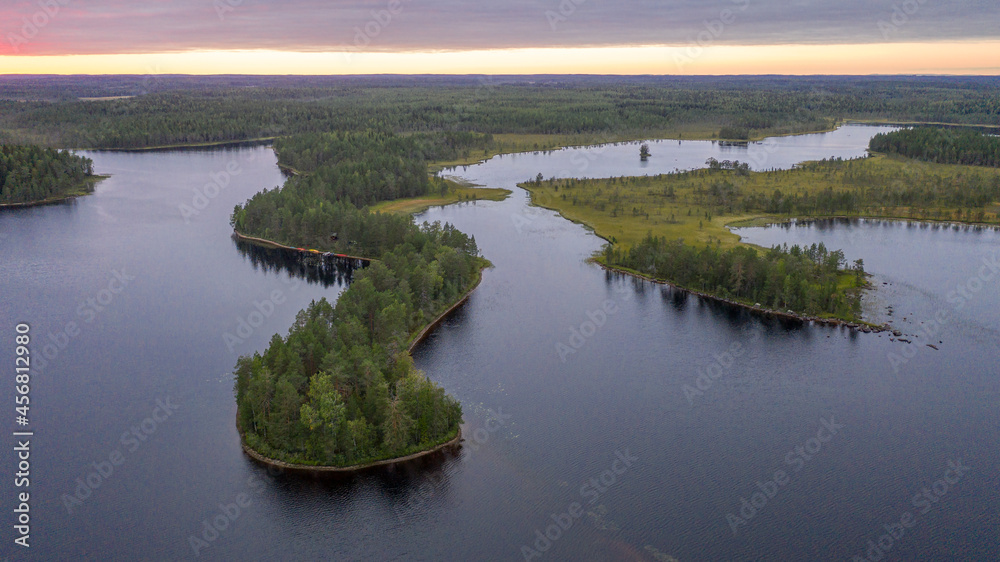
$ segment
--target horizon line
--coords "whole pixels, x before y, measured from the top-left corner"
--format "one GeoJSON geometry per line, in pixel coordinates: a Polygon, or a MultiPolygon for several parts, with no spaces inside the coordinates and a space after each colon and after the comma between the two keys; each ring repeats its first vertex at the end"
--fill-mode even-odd
{"type": "Polygon", "coordinates": [[[819,45],[782,45],[679,47],[656,45],[592,48],[526,48],[445,52],[367,52],[349,51],[307,52],[262,49],[198,50],[163,53],[95,55],[0,55],[0,75],[120,75],[359,76],[498,75],[682,76],[700,75],[717,76],[772,75],[795,76],[835,75],[842,76],[911,76],[1000,75],[1000,40],[971,41],[819,45]]]}
{"type": "Polygon", "coordinates": [[[163,77],[267,77],[275,78],[288,77],[334,77],[341,78],[364,77],[469,77],[484,76],[500,78],[587,77],[661,78],[670,77],[697,78],[738,77],[768,77],[821,78],[910,77],[914,78],[937,77],[1000,78],[1000,74],[933,73],[860,73],[854,74],[832,73],[783,73],[779,72],[759,73],[716,73],[694,74],[658,73],[634,74],[612,73],[464,73],[434,72],[408,73],[391,72],[379,73],[332,73],[328,74],[278,73],[188,73],[181,72],[167,73],[25,73],[0,73],[0,77],[143,77],[153,75],[163,77]]]}

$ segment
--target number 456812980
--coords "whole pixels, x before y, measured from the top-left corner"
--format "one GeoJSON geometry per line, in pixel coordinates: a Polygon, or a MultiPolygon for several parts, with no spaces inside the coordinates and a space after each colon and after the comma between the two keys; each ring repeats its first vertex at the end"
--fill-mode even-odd
{"type": "Polygon", "coordinates": [[[17,395],[15,399],[17,413],[22,417],[27,418],[30,400],[29,396],[30,390],[30,350],[28,346],[30,342],[30,327],[23,323],[17,325],[15,341],[16,345],[15,352],[15,378],[17,395]]]}

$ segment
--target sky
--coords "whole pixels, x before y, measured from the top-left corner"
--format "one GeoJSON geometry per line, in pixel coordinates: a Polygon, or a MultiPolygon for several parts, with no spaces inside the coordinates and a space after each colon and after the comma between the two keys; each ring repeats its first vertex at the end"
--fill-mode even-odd
{"type": "Polygon", "coordinates": [[[1000,74],[1000,3],[995,0],[664,0],[0,0],[0,73],[71,74],[325,74],[432,73],[751,74],[1000,74]]]}

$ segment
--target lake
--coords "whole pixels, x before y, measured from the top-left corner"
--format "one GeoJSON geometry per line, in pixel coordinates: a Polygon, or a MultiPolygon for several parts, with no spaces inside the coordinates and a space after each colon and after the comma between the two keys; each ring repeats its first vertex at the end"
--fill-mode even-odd
{"type": "MultiPolygon", "coordinates": [[[[886,128],[853,125],[828,134],[784,137],[740,148],[696,140],[651,142],[652,158],[642,166],[635,143],[506,156],[444,172],[478,184],[515,190],[504,202],[475,202],[428,210],[418,220],[447,221],[472,235],[493,265],[470,300],[414,351],[417,365],[464,404],[463,450],[411,465],[330,481],[271,474],[241,454],[230,373],[238,355],[262,350],[314,298],[334,299],[351,272],[321,275],[231,241],[228,216],[235,204],[284,180],[268,147],[143,153],[88,152],[98,172],[112,174],[93,195],[70,203],[0,214],[0,302],[11,342],[15,322],[30,322],[37,357],[52,333],[51,357],[32,382],[33,549],[36,559],[344,559],[761,560],[846,559],[863,555],[908,511],[912,525],[885,550],[886,559],[994,559],[1000,510],[997,370],[1000,280],[982,261],[1000,258],[997,231],[866,221],[736,230],[748,241],[763,245],[820,242],[864,260],[877,288],[865,301],[870,314],[891,321],[913,344],[891,336],[776,321],[656,285],[610,274],[583,261],[603,243],[584,228],[534,206],[515,184],[531,177],[637,175],[700,167],[708,157],[749,161],[755,169],[786,168],[806,159],[861,156],[870,136],[886,128]]],[[[2,360],[13,363],[12,344],[0,348],[2,360]]]]}

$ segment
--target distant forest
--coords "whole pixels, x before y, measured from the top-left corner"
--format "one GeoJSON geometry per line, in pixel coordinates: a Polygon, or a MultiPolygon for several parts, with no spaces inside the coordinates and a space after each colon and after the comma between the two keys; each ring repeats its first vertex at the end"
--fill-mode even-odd
{"type": "Polygon", "coordinates": [[[93,164],[91,160],[65,151],[28,145],[0,145],[0,204],[16,204],[32,202],[92,191],[92,184],[86,181],[93,175],[93,164]]]}
{"type": "Polygon", "coordinates": [[[611,134],[634,137],[670,133],[736,138],[819,130],[829,127],[835,119],[934,121],[965,124],[1000,124],[1000,78],[903,77],[856,78],[848,77],[545,77],[148,77],[68,78],[0,77],[0,129],[8,140],[58,147],[128,148],[255,139],[313,132],[373,130],[400,133],[445,131],[529,135],[611,134]],[[119,99],[79,100],[112,96],[132,96],[119,99]]]}
{"type": "Polygon", "coordinates": [[[1000,137],[973,130],[932,127],[915,127],[877,135],[870,140],[869,151],[900,155],[911,158],[937,163],[1000,167],[1000,137]]]}

